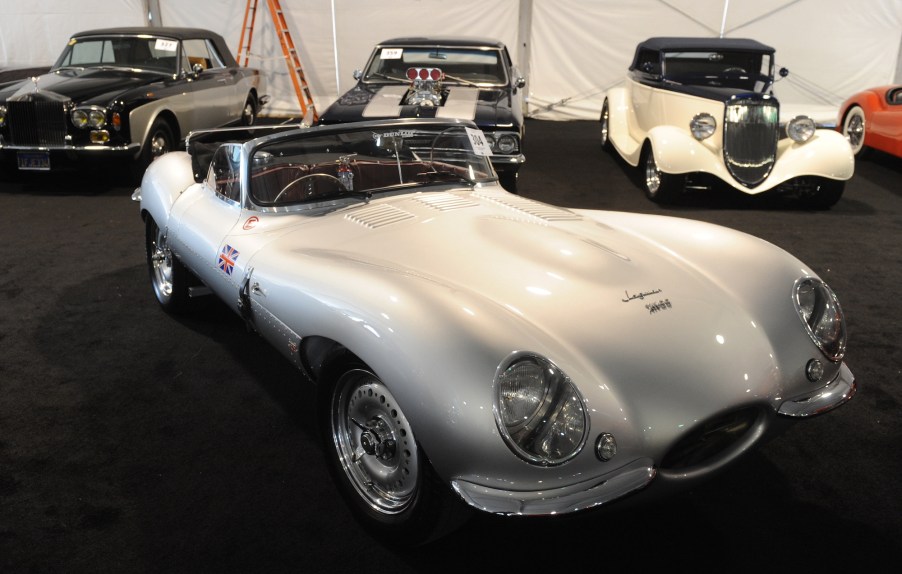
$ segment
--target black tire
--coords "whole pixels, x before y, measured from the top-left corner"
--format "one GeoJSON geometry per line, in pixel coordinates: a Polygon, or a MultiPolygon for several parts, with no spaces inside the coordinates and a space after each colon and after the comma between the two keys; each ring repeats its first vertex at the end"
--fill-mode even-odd
{"type": "Polygon", "coordinates": [[[518,186],[518,172],[503,171],[498,174],[499,178],[499,182],[504,189],[514,194],[518,193],[517,184],[518,186]]]}
{"type": "Polygon", "coordinates": [[[866,118],[863,110],[859,105],[854,105],[849,108],[844,116],[842,126],[842,132],[850,144],[853,154],[856,158],[865,158],[868,154],[869,148],[864,144],[867,125],[866,118]]]}
{"type": "Polygon", "coordinates": [[[192,284],[193,276],[181,263],[168,247],[165,233],[158,226],[153,217],[147,214],[145,240],[147,265],[153,291],[157,300],[165,311],[176,314],[185,312],[189,306],[189,289],[192,284]]]}
{"type": "Polygon", "coordinates": [[[388,545],[403,547],[417,546],[437,538],[459,526],[469,514],[469,510],[436,475],[415,437],[407,419],[386,385],[365,364],[346,352],[330,362],[319,382],[317,399],[319,431],[330,472],[342,495],[358,520],[372,535],[388,545]]]}
{"type": "Polygon", "coordinates": [[[642,180],[643,188],[648,199],[660,204],[667,204],[675,202],[682,193],[686,177],[662,172],[658,167],[651,144],[646,142],[641,155],[640,166],[642,170],[642,180]]]}
{"type": "Polygon", "coordinates": [[[822,178],[813,178],[811,184],[805,187],[799,195],[804,207],[820,210],[830,209],[839,201],[843,194],[845,185],[845,181],[841,181],[822,178]]]}
{"type": "Polygon", "coordinates": [[[600,127],[599,131],[600,137],[600,144],[603,151],[610,152],[612,148],[612,145],[610,141],[609,128],[610,123],[609,120],[610,116],[608,100],[605,98],[600,115],[600,127]]]}
{"type": "Polygon", "coordinates": [[[144,172],[153,160],[174,149],[175,141],[172,128],[165,119],[158,118],[151,126],[146,139],[143,145],[139,156],[133,164],[133,174],[139,183],[144,172]]]}
{"type": "Polygon", "coordinates": [[[240,123],[244,126],[251,126],[256,123],[257,113],[257,104],[256,100],[252,94],[249,94],[247,98],[246,102],[242,111],[240,123]]]}

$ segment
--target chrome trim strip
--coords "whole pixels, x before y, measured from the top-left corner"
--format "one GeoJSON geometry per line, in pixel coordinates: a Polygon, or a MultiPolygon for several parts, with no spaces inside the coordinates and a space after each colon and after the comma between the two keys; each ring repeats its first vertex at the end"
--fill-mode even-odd
{"type": "Polygon", "coordinates": [[[467,504],[483,511],[507,515],[545,515],[569,513],[590,508],[604,504],[646,487],[656,475],[652,460],[647,458],[643,458],[634,461],[616,471],[612,472],[610,478],[598,477],[592,480],[561,488],[538,491],[515,491],[493,488],[458,479],[451,480],[451,485],[467,504]]]}
{"type": "Polygon", "coordinates": [[[778,410],[779,414],[791,417],[805,417],[817,415],[831,410],[843,404],[851,399],[857,391],[857,383],[852,373],[845,363],[842,363],[836,377],[826,385],[812,392],[791,398],[782,403],[778,410]]]}
{"type": "Polygon", "coordinates": [[[0,149],[13,150],[36,151],[79,151],[102,152],[107,152],[135,150],[139,148],[139,144],[132,143],[124,146],[104,146],[100,145],[74,146],[69,145],[65,146],[35,146],[5,145],[0,141],[0,149]]]}

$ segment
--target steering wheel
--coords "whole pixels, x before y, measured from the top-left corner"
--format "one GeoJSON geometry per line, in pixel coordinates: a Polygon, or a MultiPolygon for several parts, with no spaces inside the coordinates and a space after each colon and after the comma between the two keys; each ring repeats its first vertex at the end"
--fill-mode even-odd
{"type": "Polygon", "coordinates": [[[283,187],[273,200],[273,203],[277,203],[284,193],[296,184],[303,181],[313,178],[318,177],[326,178],[337,183],[342,190],[344,190],[344,185],[338,178],[330,174],[322,173],[314,173],[301,176],[288,183],[287,185],[283,187]]]}

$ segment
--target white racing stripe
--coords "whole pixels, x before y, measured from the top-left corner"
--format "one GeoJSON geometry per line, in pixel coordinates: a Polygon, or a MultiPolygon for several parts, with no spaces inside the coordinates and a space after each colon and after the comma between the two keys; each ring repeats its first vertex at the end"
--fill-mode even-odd
{"type": "Polygon", "coordinates": [[[399,117],[401,112],[400,102],[408,90],[407,86],[389,86],[381,89],[376,93],[367,106],[363,110],[362,117],[399,117]]]}
{"type": "Polygon", "coordinates": [[[436,114],[436,118],[453,118],[469,120],[474,120],[476,113],[476,105],[478,100],[479,92],[479,88],[461,87],[451,87],[449,95],[444,106],[439,109],[436,114]]]}

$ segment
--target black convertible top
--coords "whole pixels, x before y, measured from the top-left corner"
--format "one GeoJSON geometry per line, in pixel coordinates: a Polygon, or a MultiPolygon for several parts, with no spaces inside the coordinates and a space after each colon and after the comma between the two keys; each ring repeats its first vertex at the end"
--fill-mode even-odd
{"type": "Polygon", "coordinates": [[[722,50],[745,51],[775,53],[774,48],[752,39],[734,38],[673,37],[652,37],[639,44],[636,49],[646,49],[660,51],[675,51],[684,50],[688,51],[703,50],[722,50]]]}
{"type": "Polygon", "coordinates": [[[506,47],[503,43],[497,40],[489,38],[458,36],[435,36],[431,37],[403,37],[390,39],[380,42],[377,46],[386,47],[410,47],[429,46],[458,47],[490,47],[500,49],[506,47]]]}
{"type": "Polygon", "coordinates": [[[106,36],[123,35],[130,36],[143,35],[158,36],[180,40],[193,39],[210,39],[214,44],[222,57],[227,67],[237,67],[237,63],[222,37],[218,34],[207,29],[179,27],[120,27],[114,28],[97,29],[79,32],[72,35],[72,38],[80,38],[92,36],[106,36]]]}

